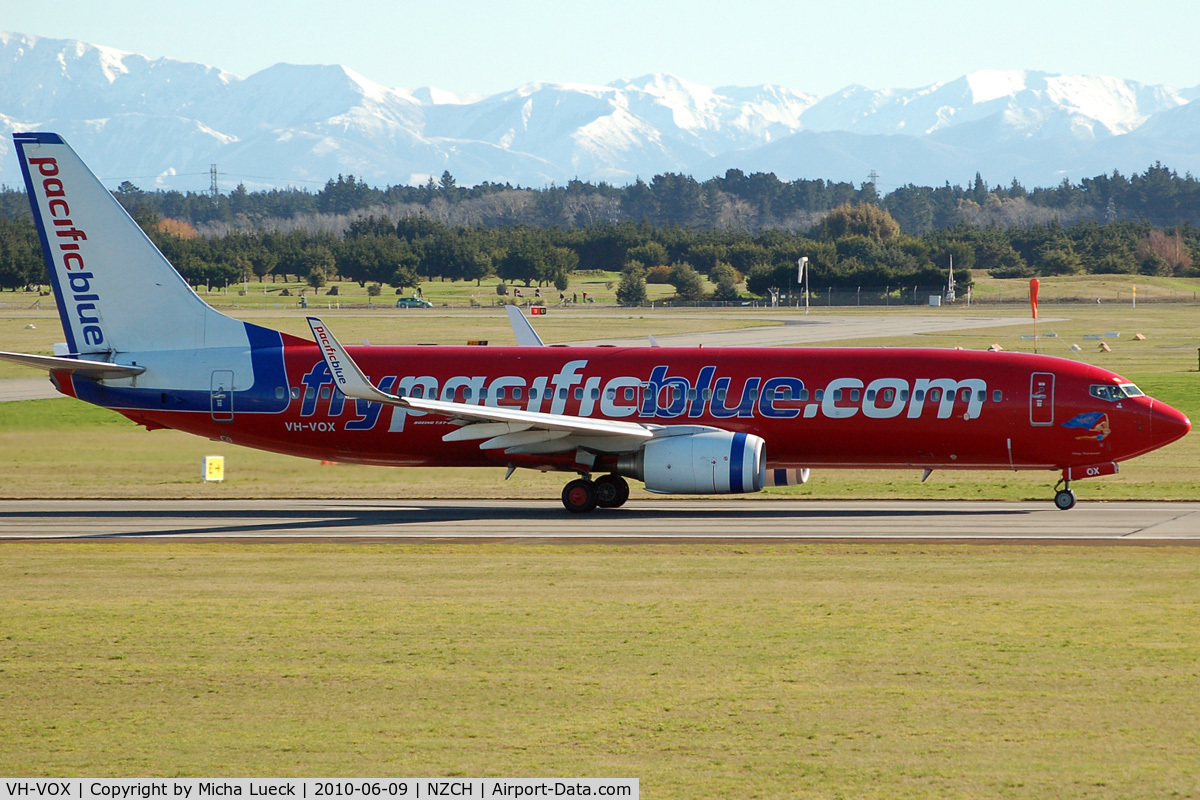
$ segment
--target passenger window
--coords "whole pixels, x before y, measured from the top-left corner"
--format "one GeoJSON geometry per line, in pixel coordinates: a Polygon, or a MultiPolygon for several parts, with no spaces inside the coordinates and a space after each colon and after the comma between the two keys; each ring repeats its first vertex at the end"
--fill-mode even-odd
{"type": "Polygon", "coordinates": [[[634,400],[635,396],[635,391],[633,387],[625,387],[624,394],[625,400],[630,401],[634,400]]]}
{"type": "Polygon", "coordinates": [[[576,387],[574,391],[574,396],[575,394],[574,400],[582,400],[582,391],[583,391],[581,387],[576,387]]]}
{"type": "Polygon", "coordinates": [[[850,400],[853,402],[857,402],[860,398],[860,390],[856,389],[852,389],[850,393],[850,400]]]}
{"type": "Polygon", "coordinates": [[[876,394],[875,390],[867,390],[865,397],[867,401],[874,401],[876,397],[876,394]]]}
{"type": "Polygon", "coordinates": [[[513,387],[513,399],[518,400],[522,399],[523,392],[522,388],[518,387],[513,387]]]}
{"type": "Polygon", "coordinates": [[[330,398],[331,394],[331,387],[327,385],[323,385],[320,390],[320,399],[326,400],[330,398]]]}
{"type": "Polygon", "coordinates": [[[833,401],[837,402],[841,401],[842,397],[842,389],[835,389],[833,392],[833,401]]]}
{"type": "MultiPolygon", "coordinates": [[[[894,401],[895,397],[895,389],[885,389],[883,393],[883,398],[884,402],[890,403],[894,401]]],[[[869,397],[868,399],[873,399],[869,397]]]]}
{"type": "Polygon", "coordinates": [[[929,400],[932,402],[939,402],[941,398],[941,389],[932,389],[929,393],[929,400]]]}
{"type": "Polygon", "coordinates": [[[1003,398],[1002,390],[993,390],[993,402],[999,403],[1002,402],[1003,398]]]}
{"type": "Polygon", "coordinates": [[[809,398],[809,393],[807,389],[800,389],[798,400],[803,401],[807,401],[809,398]]]}

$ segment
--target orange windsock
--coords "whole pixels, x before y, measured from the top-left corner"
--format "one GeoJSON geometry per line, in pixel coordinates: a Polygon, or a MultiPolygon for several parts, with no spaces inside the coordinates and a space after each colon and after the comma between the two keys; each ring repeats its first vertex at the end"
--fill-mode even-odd
{"type": "Polygon", "coordinates": [[[1038,306],[1038,302],[1039,282],[1037,278],[1032,278],[1030,281],[1030,303],[1033,319],[1037,320],[1038,306]]]}

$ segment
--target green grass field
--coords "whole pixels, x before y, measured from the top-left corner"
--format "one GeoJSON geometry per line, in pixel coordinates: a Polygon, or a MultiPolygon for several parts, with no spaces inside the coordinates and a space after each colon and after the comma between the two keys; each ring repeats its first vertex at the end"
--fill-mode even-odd
{"type": "Polygon", "coordinates": [[[1200,680],[1200,566],[1195,549],[920,546],[442,546],[91,543],[0,545],[0,774],[26,776],[638,776],[645,797],[1054,798],[1192,797],[1199,794],[1200,680]]]}

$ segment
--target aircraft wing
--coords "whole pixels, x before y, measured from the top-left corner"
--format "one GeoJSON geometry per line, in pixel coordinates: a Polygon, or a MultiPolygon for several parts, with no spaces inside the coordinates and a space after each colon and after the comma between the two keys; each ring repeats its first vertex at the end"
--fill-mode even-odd
{"type": "Polygon", "coordinates": [[[310,328],[339,390],[347,397],[381,403],[410,410],[441,415],[466,424],[443,437],[444,441],[482,440],[481,449],[501,449],[510,454],[562,452],[580,447],[607,452],[625,452],[638,449],[647,441],[660,434],[661,426],[647,426],[640,423],[537,412],[516,408],[478,405],[421,398],[392,395],[373,386],[353,360],[320,319],[308,317],[310,328]]]}
{"type": "Polygon", "coordinates": [[[97,379],[126,377],[131,377],[145,372],[145,367],[124,365],[106,362],[63,357],[27,354],[0,351],[0,359],[36,368],[52,371],[66,371],[97,379]]]}

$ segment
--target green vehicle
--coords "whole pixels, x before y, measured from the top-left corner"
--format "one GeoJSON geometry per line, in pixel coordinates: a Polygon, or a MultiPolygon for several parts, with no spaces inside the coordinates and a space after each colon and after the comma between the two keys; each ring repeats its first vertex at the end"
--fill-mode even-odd
{"type": "Polygon", "coordinates": [[[401,297],[396,302],[396,308],[430,308],[434,305],[425,299],[413,296],[414,297],[401,297]]]}

